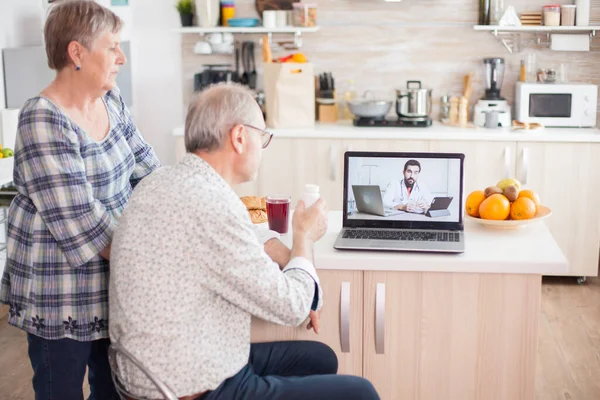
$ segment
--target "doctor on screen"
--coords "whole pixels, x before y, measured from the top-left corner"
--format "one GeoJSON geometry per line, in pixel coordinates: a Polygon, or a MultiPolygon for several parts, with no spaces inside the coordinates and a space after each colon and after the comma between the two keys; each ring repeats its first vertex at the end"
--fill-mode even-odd
{"type": "Polygon", "coordinates": [[[410,160],[405,163],[403,174],[403,179],[390,182],[387,187],[383,200],[384,207],[391,208],[412,213],[426,213],[430,207],[432,200],[431,194],[427,186],[423,183],[418,181],[419,175],[421,171],[421,166],[419,162],[415,160],[410,160]]]}

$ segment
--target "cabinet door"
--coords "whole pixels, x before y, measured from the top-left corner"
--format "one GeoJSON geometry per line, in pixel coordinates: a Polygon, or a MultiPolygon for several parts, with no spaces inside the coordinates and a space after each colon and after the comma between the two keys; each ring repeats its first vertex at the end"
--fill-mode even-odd
{"type": "Polygon", "coordinates": [[[533,190],[539,194],[542,203],[552,209],[552,215],[545,221],[557,242],[569,261],[570,267],[569,275],[578,276],[597,276],[600,238],[600,144],[592,143],[555,143],[521,142],[518,147],[517,168],[517,178],[521,180],[525,187],[533,190]]]}
{"type": "Polygon", "coordinates": [[[473,400],[500,400],[533,399],[535,387],[535,362],[541,288],[541,276],[527,275],[400,272],[376,272],[366,271],[364,277],[364,358],[363,375],[374,384],[382,400],[418,399],[473,400]]]}
{"type": "Polygon", "coordinates": [[[362,271],[346,271],[318,270],[324,296],[324,301],[320,321],[320,334],[316,334],[311,330],[306,329],[307,321],[299,327],[286,327],[273,324],[254,318],[252,322],[252,342],[282,341],[289,340],[310,340],[323,342],[331,347],[335,352],[338,358],[339,366],[338,373],[362,376],[362,370],[363,281],[362,271]]]}
{"type": "Polygon", "coordinates": [[[460,141],[441,140],[437,141],[431,141],[430,151],[437,152],[465,153],[465,168],[464,183],[465,197],[471,192],[475,190],[484,190],[486,187],[494,185],[501,179],[515,177],[515,168],[516,142],[468,141],[460,141]]]}
{"type": "Polygon", "coordinates": [[[327,202],[330,209],[341,209],[343,186],[343,156],[341,152],[342,140],[283,138],[274,138],[268,148],[263,151],[262,159],[257,178],[253,181],[240,185],[236,189],[237,194],[266,196],[276,194],[291,195],[293,207],[302,198],[305,184],[317,184],[320,188],[320,194],[327,202]]]}

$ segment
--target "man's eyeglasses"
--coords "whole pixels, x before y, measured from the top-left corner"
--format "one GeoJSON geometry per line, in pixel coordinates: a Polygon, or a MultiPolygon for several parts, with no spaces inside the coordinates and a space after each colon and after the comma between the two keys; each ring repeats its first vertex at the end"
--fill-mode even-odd
{"type": "Polygon", "coordinates": [[[243,124],[243,126],[253,129],[261,133],[262,148],[265,149],[269,144],[272,139],[273,135],[273,133],[268,132],[264,130],[251,125],[243,124]]]}

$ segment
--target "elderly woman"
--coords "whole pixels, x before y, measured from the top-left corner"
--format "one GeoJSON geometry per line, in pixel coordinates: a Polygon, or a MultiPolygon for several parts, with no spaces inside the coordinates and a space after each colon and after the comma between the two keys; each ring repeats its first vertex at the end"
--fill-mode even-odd
{"type": "Polygon", "coordinates": [[[114,13],[92,1],[75,0],[59,3],[51,8],[44,29],[48,65],[57,72],[54,81],[37,96],[27,101],[20,112],[15,158],[14,182],[18,193],[9,210],[8,259],[2,281],[0,300],[10,305],[9,323],[27,332],[29,357],[34,371],[33,384],[37,399],[81,399],[83,381],[87,366],[92,399],[118,399],[111,380],[107,357],[108,337],[108,281],[111,238],[118,220],[136,184],[160,165],[156,156],[137,129],[115,84],[117,73],[126,60],[120,48],[119,34],[122,22],[114,13]]]}

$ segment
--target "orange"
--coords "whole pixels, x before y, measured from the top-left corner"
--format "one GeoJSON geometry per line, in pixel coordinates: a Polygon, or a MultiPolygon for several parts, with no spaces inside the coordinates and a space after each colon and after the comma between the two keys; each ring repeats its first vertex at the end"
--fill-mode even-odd
{"type": "Polygon", "coordinates": [[[510,211],[510,215],[513,220],[520,220],[529,219],[533,218],[536,214],[537,207],[533,200],[529,198],[525,197],[520,197],[512,203],[510,211]]]}
{"type": "Polygon", "coordinates": [[[531,190],[521,190],[518,196],[519,198],[523,197],[531,199],[535,204],[536,208],[536,213],[539,208],[541,203],[538,194],[531,190]]]}
{"type": "Polygon", "coordinates": [[[469,194],[466,200],[466,210],[469,215],[475,217],[480,217],[479,208],[482,202],[486,199],[484,191],[478,190],[469,194]]]}
{"type": "Polygon", "coordinates": [[[479,208],[479,213],[481,218],[489,220],[503,220],[507,219],[510,213],[510,202],[504,195],[500,194],[493,194],[484,200],[481,204],[479,208]]]}
{"type": "Polygon", "coordinates": [[[305,63],[308,61],[306,57],[303,53],[296,53],[292,55],[292,62],[297,63],[305,63]]]}

